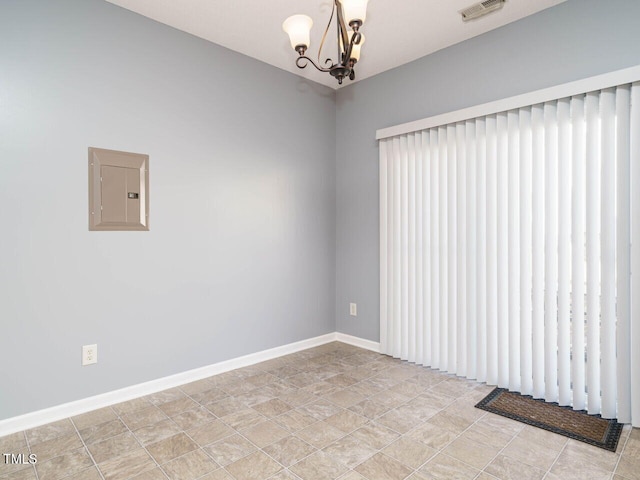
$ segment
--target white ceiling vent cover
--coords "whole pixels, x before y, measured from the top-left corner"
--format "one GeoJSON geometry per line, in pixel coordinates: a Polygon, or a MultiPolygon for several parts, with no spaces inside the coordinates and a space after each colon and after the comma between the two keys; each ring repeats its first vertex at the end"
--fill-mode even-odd
{"type": "Polygon", "coordinates": [[[458,12],[462,15],[463,21],[468,21],[480,17],[498,9],[502,8],[502,7],[506,0],[486,0],[470,6],[458,12]]]}

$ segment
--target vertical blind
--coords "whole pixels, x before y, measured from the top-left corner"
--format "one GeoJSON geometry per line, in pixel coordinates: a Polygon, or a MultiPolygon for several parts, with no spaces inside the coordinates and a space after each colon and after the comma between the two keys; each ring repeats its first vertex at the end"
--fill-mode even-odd
{"type": "Polygon", "coordinates": [[[381,343],[382,353],[528,395],[640,426],[640,379],[638,345],[631,349],[632,337],[640,340],[640,321],[632,332],[632,319],[640,315],[640,298],[632,302],[631,266],[639,267],[637,247],[631,248],[632,231],[640,239],[640,204],[640,174],[640,82],[591,92],[390,137],[380,141],[381,343]]]}

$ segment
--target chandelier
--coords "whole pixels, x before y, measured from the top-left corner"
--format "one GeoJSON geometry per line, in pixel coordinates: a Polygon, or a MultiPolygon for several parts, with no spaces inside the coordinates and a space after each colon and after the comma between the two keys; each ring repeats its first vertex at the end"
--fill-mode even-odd
{"type": "Polygon", "coordinates": [[[291,16],[283,22],[283,29],[289,36],[291,45],[299,55],[295,62],[298,68],[304,68],[310,63],[319,71],[328,73],[337,79],[340,85],[346,76],[351,80],[355,79],[354,66],[360,58],[360,50],[365,38],[359,30],[366,18],[366,7],[369,0],[334,0],[333,8],[319,48],[317,63],[305,54],[310,45],[310,32],[313,22],[309,16],[300,14],[291,16]],[[336,63],[330,57],[324,61],[324,66],[321,66],[320,58],[327,34],[335,16],[337,20],[337,37],[338,55],[336,63]]]}

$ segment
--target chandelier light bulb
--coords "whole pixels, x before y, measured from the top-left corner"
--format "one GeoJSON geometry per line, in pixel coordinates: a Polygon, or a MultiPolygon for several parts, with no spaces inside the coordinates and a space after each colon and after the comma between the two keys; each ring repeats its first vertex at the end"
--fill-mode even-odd
{"type": "Polygon", "coordinates": [[[309,16],[299,14],[288,17],[283,23],[282,28],[289,36],[292,48],[298,50],[299,46],[304,46],[304,50],[308,49],[310,42],[310,32],[313,22],[309,16]]]}
{"type": "Polygon", "coordinates": [[[358,26],[364,23],[366,19],[366,11],[368,0],[340,0],[343,8],[344,16],[345,21],[348,26],[355,22],[358,26]]]}

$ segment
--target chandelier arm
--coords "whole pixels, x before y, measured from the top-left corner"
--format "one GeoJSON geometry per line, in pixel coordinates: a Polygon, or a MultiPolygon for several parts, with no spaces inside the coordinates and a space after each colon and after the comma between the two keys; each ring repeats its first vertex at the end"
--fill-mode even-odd
{"type": "Polygon", "coordinates": [[[338,59],[340,63],[344,66],[346,66],[349,60],[346,50],[349,42],[346,25],[344,21],[342,7],[338,4],[339,0],[334,0],[334,8],[337,12],[337,16],[338,44],[339,54],[338,59]],[[339,47],[342,45],[342,48],[339,47]]]}
{"type": "Polygon", "coordinates": [[[345,54],[345,58],[346,62],[344,64],[345,66],[350,62],[352,50],[353,50],[353,46],[359,44],[361,40],[361,33],[357,32],[354,32],[348,45],[348,47],[345,54]]]}
{"type": "Polygon", "coordinates": [[[296,62],[295,62],[297,67],[302,69],[307,67],[308,63],[306,63],[306,62],[310,62],[316,69],[322,72],[329,72],[332,70],[329,68],[324,68],[315,63],[314,60],[304,55],[300,55],[300,56],[296,58],[296,62]],[[301,61],[306,61],[304,64],[303,65],[301,61]]]}
{"type": "Polygon", "coordinates": [[[321,61],[320,59],[322,50],[332,21],[337,7],[337,0],[334,0],[334,5],[326,28],[324,32],[318,52],[317,62],[320,63],[321,61]]]}

